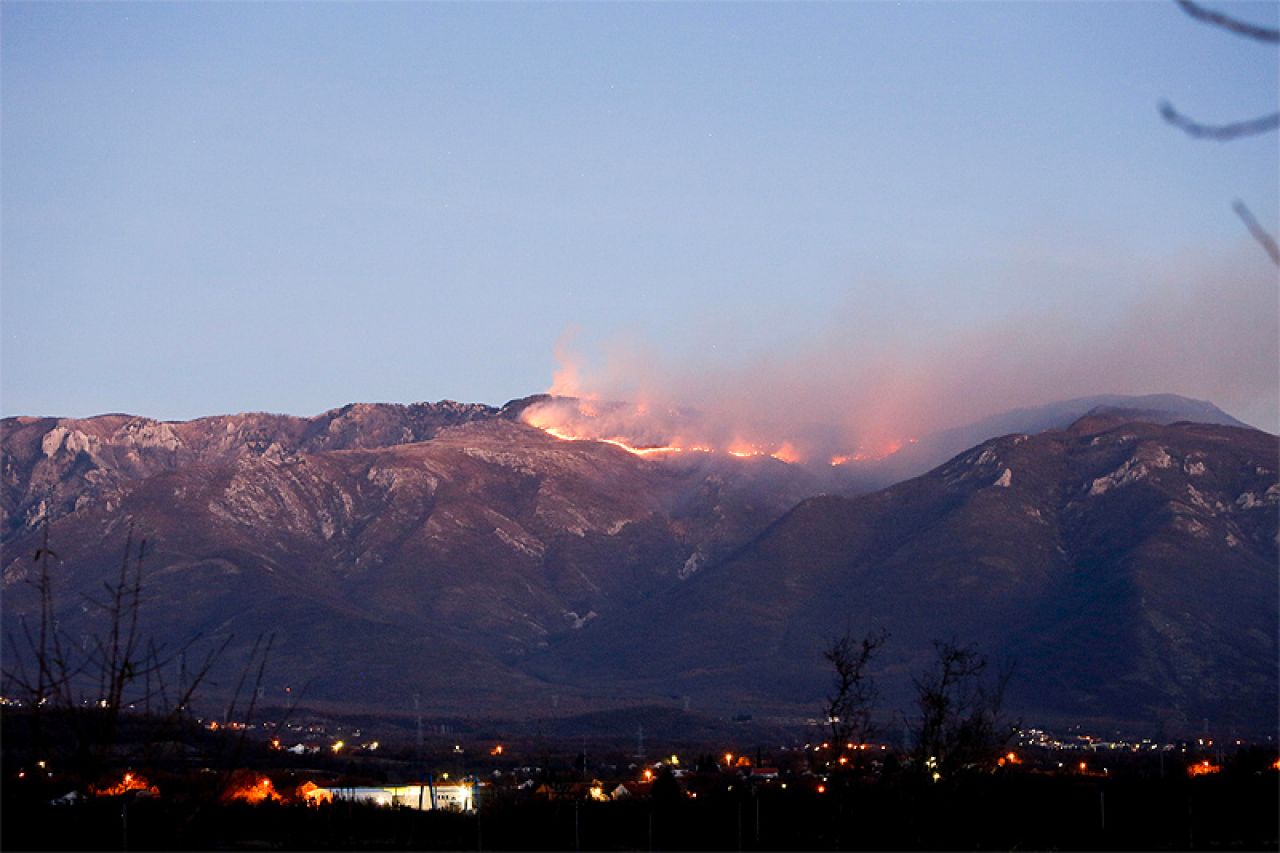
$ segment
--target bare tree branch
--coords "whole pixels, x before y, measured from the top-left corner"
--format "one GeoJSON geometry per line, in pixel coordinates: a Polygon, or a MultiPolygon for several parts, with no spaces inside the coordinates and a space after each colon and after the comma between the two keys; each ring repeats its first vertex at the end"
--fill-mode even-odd
{"type": "Polygon", "coordinates": [[[1244,223],[1250,233],[1265,250],[1275,265],[1280,266],[1280,249],[1275,238],[1263,228],[1243,201],[1238,199],[1233,202],[1233,209],[1244,223]]]}
{"type": "MultiPolygon", "coordinates": [[[[866,743],[874,733],[872,714],[878,691],[870,672],[870,662],[889,637],[886,630],[869,631],[861,640],[855,640],[846,628],[845,634],[833,639],[822,655],[834,668],[832,692],[827,698],[824,710],[830,727],[836,755],[843,755],[847,749],[854,749],[866,743]]],[[[856,752],[853,757],[855,765],[860,763],[861,752],[856,752]]]]}
{"type": "Polygon", "coordinates": [[[1256,135],[1276,130],[1280,125],[1280,112],[1248,120],[1221,125],[1209,125],[1198,122],[1180,113],[1167,101],[1162,101],[1159,107],[1160,114],[1166,122],[1182,130],[1193,138],[1220,141],[1229,141],[1247,136],[1256,135]]]}
{"type": "Polygon", "coordinates": [[[913,680],[920,717],[914,729],[916,769],[918,773],[937,781],[965,770],[989,768],[1015,730],[1016,725],[1007,725],[1002,716],[1003,699],[1012,671],[1012,664],[999,667],[992,678],[988,672],[988,660],[973,645],[961,645],[954,639],[934,642],[936,659],[931,669],[913,680]]]}
{"type": "Polygon", "coordinates": [[[1174,0],[1191,17],[1204,23],[1221,27],[1238,35],[1266,42],[1280,42],[1280,30],[1272,29],[1237,20],[1222,13],[1207,9],[1189,0],[1174,0]]]}

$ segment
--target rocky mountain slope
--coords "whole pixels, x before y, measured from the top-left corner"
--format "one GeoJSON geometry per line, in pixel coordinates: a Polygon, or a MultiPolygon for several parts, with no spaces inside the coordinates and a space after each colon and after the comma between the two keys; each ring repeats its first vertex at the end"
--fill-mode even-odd
{"type": "Polygon", "coordinates": [[[260,438],[264,415],[172,425],[110,417],[72,425],[23,422],[7,440],[18,524],[4,548],[4,609],[8,626],[36,616],[32,559],[45,531],[30,520],[40,490],[23,478],[54,484],[49,536],[60,561],[54,568],[61,626],[74,639],[100,631],[101,613],[85,604],[117,571],[130,523],[147,540],[145,625],[170,644],[198,633],[212,644],[234,636],[220,680],[233,684],[233,668],[260,634],[275,633],[271,689],[311,682],[311,696],[335,701],[404,704],[412,693],[432,696],[435,706],[455,709],[551,694],[519,671],[520,660],[555,637],[689,577],[749,539],[812,490],[804,471],[771,459],[694,458],[682,463],[653,463],[605,443],[558,440],[482,406],[344,410],[320,424],[284,418],[260,438]],[[431,440],[402,442],[426,433],[431,440]]]}
{"type": "Polygon", "coordinates": [[[834,634],[883,627],[893,635],[878,669],[887,710],[910,710],[911,676],[927,667],[934,638],[976,643],[994,659],[1016,661],[1009,707],[1034,719],[1125,721],[1137,726],[1183,728],[1203,720],[1257,731],[1274,729],[1277,688],[1277,510],[1280,505],[1276,437],[1252,430],[1211,425],[1135,423],[1115,414],[1086,417],[1067,430],[1005,436],[977,446],[921,477],[861,498],[820,497],[804,502],[737,555],[676,589],[556,644],[534,667],[546,677],[615,683],[630,689],[731,701],[742,707],[818,708],[828,677],[820,651],[834,634]]]}
{"type": "Polygon", "coordinates": [[[1165,402],[1136,413],[1102,408],[1065,430],[995,438],[917,479],[860,498],[812,497],[831,484],[805,468],[770,459],[695,453],[656,461],[601,442],[559,440],[519,420],[531,397],[500,408],[468,404],[352,405],[312,418],[244,414],[171,424],[118,414],[83,420],[15,418],[2,423],[5,666],[23,649],[14,632],[37,615],[32,557],[48,525],[59,629],[84,648],[103,627],[93,600],[118,572],[128,530],[146,540],[144,626],[169,649],[196,635],[203,648],[231,642],[207,689],[215,696],[231,690],[256,638],[275,636],[265,689],[277,698],[306,684],[309,701],[406,711],[416,693],[434,711],[514,714],[580,710],[687,695],[699,707],[811,714],[825,688],[821,644],[844,627],[884,626],[895,635],[882,663],[886,698],[901,705],[935,638],[954,636],[1023,662],[1012,696],[1034,714],[1133,720],[1227,718],[1251,725],[1271,714],[1276,687],[1276,518],[1279,499],[1275,437],[1239,427],[1176,423],[1165,402]]]}
{"type": "Polygon", "coordinates": [[[8,538],[47,517],[57,517],[94,503],[116,500],[123,484],[187,466],[228,464],[243,459],[285,460],[303,454],[327,451],[387,447],[429,440],[443,428],[502,415],[502,411],[485,405],[444,402],[407,405],[381,404],[352,404],[309,418],[257,413],[208,417],[185,422],[164,422],[131,415],[115,414],[83,419],[18,417],[3,420],[3,444],[0,464],[0,536],[8,538]]]}

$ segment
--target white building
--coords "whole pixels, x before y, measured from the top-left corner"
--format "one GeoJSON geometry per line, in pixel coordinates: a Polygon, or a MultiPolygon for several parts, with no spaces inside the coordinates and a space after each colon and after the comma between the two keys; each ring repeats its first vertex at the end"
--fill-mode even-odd
{"type": "Polygon", "coordinates": [[[435,809],[470,812],[475,810],[473,784],[465,782],[445,782],[432,785],[417,784],[413,785],[368,787],[336,787],[316,790],[328,792],[334,799],[355,802],[368,802],[382,806],[399,806],[416,809],[429,810],[435,809]]]}

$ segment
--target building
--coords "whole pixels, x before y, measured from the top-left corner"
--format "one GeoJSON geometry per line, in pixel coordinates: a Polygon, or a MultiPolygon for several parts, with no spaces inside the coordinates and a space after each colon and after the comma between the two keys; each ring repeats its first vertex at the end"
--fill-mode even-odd
{"type": "Polygon", "coordinates": [[[474,785],[468,782],[446,782],[434,784],[415,784],[392,786],[378,786],[315,788],[321,798],[326,794],[337,800],[352,802],[365,802],[383,806],[396,806],[426,810],[434,809],[467,812],[475,811],[474,785]]]}

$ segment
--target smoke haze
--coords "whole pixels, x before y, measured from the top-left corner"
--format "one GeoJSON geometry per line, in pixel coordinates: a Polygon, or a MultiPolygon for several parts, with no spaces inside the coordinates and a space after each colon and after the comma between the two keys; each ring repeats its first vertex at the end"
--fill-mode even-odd
{"type": "Polygon", "coordinates": [[[639,341],[610,342],[599,351],[586,351],[572,336],[562,339],[554,393],[643,404],[625,429],[627,412],[612,411],[608,429],[653,445],[676,436],[684,442],[750,440],[769,453],[787,439],[805,445],[804,454],[866,451],[875,457],[900,442],[1009,409],[1096,394],[1172,393],[1209,400],[1244,421],[1274,433],[1279,428],[1280,338],[1276,274],[1256,246],[1245,243],[1220,257],[1172,259],[1164,269],[1142,273],[1118,263],[1110,279],[1088,285],[1064,272],[1054,276],[1014,271],[1027,298],[953,310],[951,318],[938,316],[925,297],[896,298],[894,290],[865,287],[843,308],[798,324],[785,343],[710,359],[656,349],[639,341]],[[691,431],[689,411],[700,413],[701,426],[691,431]]]}

